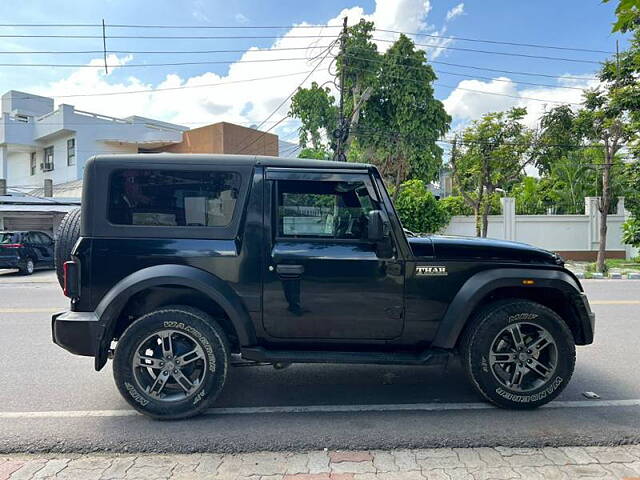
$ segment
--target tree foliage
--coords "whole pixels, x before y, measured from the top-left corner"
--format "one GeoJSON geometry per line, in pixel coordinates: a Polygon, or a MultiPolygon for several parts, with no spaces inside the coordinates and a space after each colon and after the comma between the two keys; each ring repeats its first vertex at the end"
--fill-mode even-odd
{"type": "Polygon", "coordinates": [[[487,237],[488,221],[491,196],[499,189],[506,191],[523,175],[524,168],[534,160],[531,150],[533,132],[521,122],[526,113],[526,108],[513,108],[506,112],[494,112],[486,114],[464,130],[460,140],[455,142],[451,156],[454,185],[460,191],[466,202],[473,210],[476,217],[476,235],[487,237]]]}
{"type": "Polygon", "coordinates": [[[337,125],[338,110],[335,104],[335,98],[331,95],[329,87],[322,87],[313,81],[311,88],[299,88],[292,98],[289,116],[300,119],[301,123],[299,130],[299,142],[304,149],[310,145],[314,151],[326,151],[331,147],[327,139],[337,125]]]}
{"type": "Polygon", "coordinates": [[[414,232],[425,233],[436,233],[443,229],[450,222],[450,216],[447,211],[442,205],[426,187],[423,181],[417,179],[413,179],[401,184],[394,203],[399,216],[404,227],[414,232]]]}
{"type": "MultiPolygon", "coordinates": [[[[612,32],[620,32],[624,33],[637,28],[640,21],[640,2],[637,0],[620,0],[615,12],[617,17],[616,21],[613,25],[612,32]]],[[[612,0],[603,0],[603,3],[608,3],[612,0]]]]}

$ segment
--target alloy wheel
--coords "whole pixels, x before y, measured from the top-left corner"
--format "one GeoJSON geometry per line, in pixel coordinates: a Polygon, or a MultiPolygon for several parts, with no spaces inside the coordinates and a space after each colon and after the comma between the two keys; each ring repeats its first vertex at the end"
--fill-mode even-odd
{"type": "Polygon", "coordinates": [[[499,332],[492,343],[489,355],[489,365],[496,379],[505,387],[511,390],[521,392],[529,392],[539,388],[550,380],[555,373],[558,363],[558,349],[555,341],[552,336],[544,327],[528,322],[519,322],[508,325],[499,332]]]}
{"type": "Polygon", "coordinates": [[[203,382],[211,366],[200,343],[192,336],[186,332],[170,329],[163,329],[148,336],[139,343],[134,351],[132,366],[134,377],[142,391],[157,401],[168,402],[182,401],[192,396],[198,389],[203,382]]]}

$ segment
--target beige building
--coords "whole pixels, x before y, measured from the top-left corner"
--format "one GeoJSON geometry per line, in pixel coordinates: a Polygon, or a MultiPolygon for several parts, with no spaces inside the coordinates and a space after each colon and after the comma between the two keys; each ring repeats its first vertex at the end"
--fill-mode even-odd
{"type": "Polygon", "coordinates": [[[242,154],[251,155],[264,155],[277,156],[279,152],[278,137],[277,135],[225,122],[221,122],[183,132],[182,142],[164,146],[153,150],[155,152],[188,153],[242,154]]]}

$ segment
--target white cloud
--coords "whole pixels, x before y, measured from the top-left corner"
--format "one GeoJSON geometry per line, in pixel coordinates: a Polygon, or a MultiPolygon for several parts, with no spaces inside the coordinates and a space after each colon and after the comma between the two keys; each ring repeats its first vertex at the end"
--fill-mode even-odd
{"type": "Polygon", "coordinates": [[[241,24],[245,24],[249,22],[249,18],[243,14],[241,13],[237,13],[235,16],[236,23],[237,22],[241,24]]]}
{"type": "Polygon", "coordinates": [[[461,81],[443,102],[447,111],[459,125],[478,119],[485,113],[504,110],[517,106],[527,108],[527,115],[523,121],[531,128],[535,128],[541,115],[547,110],[562,103],[579,104],[582,100],[582,89],[595,87],[599,83],[590,76],[575,76],[563,75],[557,79],[557,87],[536,86],[519,89],[516,82],[507,77],[496,77],[490,81],[470,80],[461,81]]]}
{"type": "Polygon", "coordinates": [[[464,3],[460,3],[446,13],[446,21],[448,22],[461,15],[464,13],[464,3]]]}

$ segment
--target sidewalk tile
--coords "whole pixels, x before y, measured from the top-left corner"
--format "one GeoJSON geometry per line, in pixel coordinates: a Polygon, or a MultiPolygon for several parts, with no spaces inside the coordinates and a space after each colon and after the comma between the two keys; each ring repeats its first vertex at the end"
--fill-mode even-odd
{"type": "Polygon", "coordinates": [[[596,459],[600,463],[623,462],[632,462],[637,460],[635,456],[632,455],[625,449],[617,447],[584,447],[587,454],[596,459]]]}
{"type": "Polygon", "coordinates": [[[421,469],[419,465],[417,464],[415,454],[411,451],[405,450],[393,451],[392,453],[395,459],[395,463],[400,471],[412,471],[421,469]]]}
{"type": "Polygon", "coordinates": [[[218,475],[221,477],[235,475],[241,477],[243,476],[248,477],[254,475],[261,476],[281,474],[285,474],[286,462],[286,456],[282,453],[269,453],[263,452],[243,455],[225,455],[221,464],[218,468],[218,475]]]}
{"type": "MultiPolygon", "coordinates": [[[[475,480],[503,480],[520,479],[521,475],[517,473],[515,469],[508,467],[484,467],[472,472],[472,474],[475,480]]],[[[526,478],[529,480],[529,477],[523,477],[526,478]]]]}
{"type": "Polygon", "coordinates": [[[396,472],[400,470],[396,464],[394,455],[390,452],[378,451],[373,452],[373,464],[377,472],[396,472]]]}
{"type": "MultiPolygon", "coordinates": [[[[46,463],[46,459],[34,459],[26,462],[20,469],[16,471],[10,476],[11,480],[31,480],[36,473],[44,467],[46,463]]],[[[0,469],[2,463],[0,460],[0,469]]]]}
{"type": "Polygon", "coordinates": [[[12,461],[11,460],[0,463],[0,480],[5,480],[9,479],[11,474],[16,471],[20,469],[26,463],[23,461],[12,461]]]}
{"type": "Polygon", "coordinates": [[[103,472],[101,476],[101,480],[113,480],[124,479],[126,474],[127,470],[133,466],[135,461],[135,457],[115,457],[110,466],[103,472]]]}
{"type": "Polygon", "coordinates": [[[576,463],[559,449],[550,447],[546,447],[541,449],[543,455],[553,462],[554,465],[561,466],[568,465],[576,463]]]}
{"type": "Polygon", "coordinates": [[[457,457],[453,449],[449,448],[439,448],[435,449],[421,449],[415,450],[415,455],[417,459],[435,458],[448,457],[457,457]]]}
{"type": "Polygon", "coordinates": [[[473,476],[468,469],[464,468],[455,468],[453,469],[444,469],[445,474],[448,475],[450,480],[474,480],[473,476]]]}
{"type": "Polygon", "coordinates": [[[436,468],[456,468],[464,466],[457,456],[425,458],[423,459],[418,458],[417,462],[421,467],[422,470],[428,470],[436,468]]]}
{"type": "Polygon", "coordinates": [[[345,461],[341,462],[335,463],[330,463],[331,473],[372,473],[377,472],[375,468],[372,461],[362,461],[352,462],[345,461]]]}
{"type": "Polygon", "coordinates": [[[329,456],[326,452],[322,451],[314,451],[308,453],[308,468],[310,474],[329,473],[330,472],[329,463],[330,461],[329,456]]]}
{"type": "Polygon", "coordinates": [[[36,479],[53,477],[63,470],[67,465],[71,459],[65,458],[58,458],[56,459],[52,459],[47,461],[46,465],[35,474],[33,478],[36,479]]]}
{"type": "Polygon", "coordinates": [[[422,471],[422,475],[428,480],[449,480],[449,476],[445,473],[443,469],[432,469],[430,470],[424,470],[422,471]]]}
{"type": "Polygon", "coordinates": [[[614,477],[618,479],[633,478],[638,478],[639,476],[636,471],[626,464],[620,463],[612,463],[607,465],[603,465],[604,469],[611,473],[614,477]]]}
{"type": "Polygon", "coordinates": [[[589,455],[582,447],[559,447],[559,451],[560,450],[572,459],[573,463],[578,464],[584,464],[597,463],[597,460],[589,455]]]}
{"type": "Polygon", "coordinates": [[[371,453],[367,451],[332,451],[328,453],[332,463],[349,462],[361,462],[370,461],[374,458],[371,453]]]}
{"type": "Polygon", "coordinates": [[[196,473],[205,474],[216,474],[220,465],[223,460],[223,456],[218,454],[202,454],[199,462],[195,470],[196,473]]]}
{"type": "Polygon", "coordinates": [[[283,480],[354,480],[354,474],[341,474],[331,473],[333,474],[325,473],[321,473],[319,474],[310,474],[288,475],[284,476],[283,480]]]}
{"type": "Polygon", "coordinates": [[[536,453],[534,454],[526,454],[522,455],[518,454],[505,457],[507,461],[512,467],[528,466],[538,467],[547,466],[552,466],[554,462],[541,453],[536,453]]]}
{"type": "Polygon", "coordinates": [[[474,448],[457,448],[453,450],[457,455],[460,461],[464,466],[469,467],[486,467],[487,463],[481,459],[478,451],[474,448]]]}
{"type": "Polygon", "coordinates": [[[283,473],[290,474],[294,474],[309,473],[308,462],[308,455],[303,453],[291,453],[286,459],[285,472],[283,473]]]}
{"type": "Polygon", "coordinates": [[[560,469],[565,467],[551,466],[547,466],[543,467],[535,467],[535,470],[541,474],[545,480],[565,480],[571,478],[575,478],[569,476],[560,469]]]}
{"type": "Polygon", "coordinates": [[[481,460],[483,460],[487,465],[495,467],[500,466],[509,466],[509,465],[505,458],[499,451],[494,448],[486,447],[481,447],[472,449],[479,454],[481,460]]]}
{"type": "Polygon", "coordinates": [[[571,478],[605,478],[610,477],[608,473],[601,465],[597,465],[571,465],[559,468],[571,478]]]}

